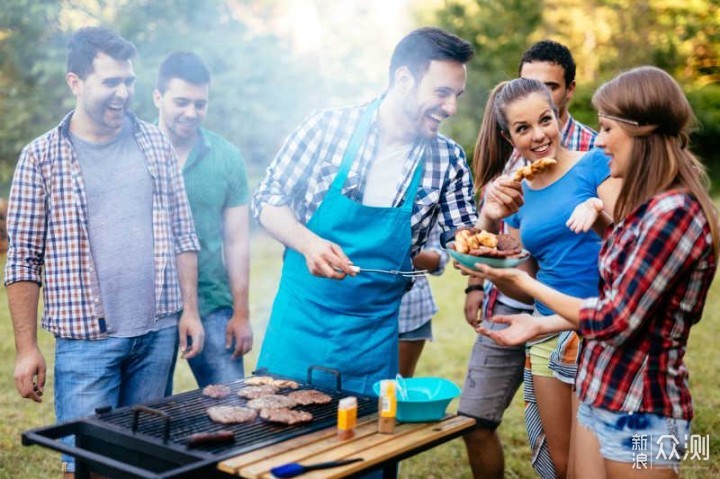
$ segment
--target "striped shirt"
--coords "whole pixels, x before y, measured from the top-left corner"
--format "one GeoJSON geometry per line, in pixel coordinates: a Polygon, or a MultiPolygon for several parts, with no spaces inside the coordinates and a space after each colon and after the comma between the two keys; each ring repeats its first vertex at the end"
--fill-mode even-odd
{"type": "MultiPolygon", "coordinates": [[[[9,245],[5,270],[5,285],[27,280],[43,285],[43,306],[42,327],[58,337],[77,339],[100,339],[108,336],[103,327],[104,313],[97,274],[89,242],[87,200],[80,165],[69,136],[71,112],[53,129],[33,141],[23,149],[15,171],[10,194],[7,221],[9,245]]],[[[134,136],[146,159],[146,164],[153,181],[153,200],[152,221],[154,256],[156,315],[161,316],[179,311],[183,306],[175,260],[176,254],[199,249],[179,169],[170,142],[156,127],[132,117],[134,136]]],[[[132,267],[132,258],[128,258],[128,267],[132,267]]]]}
{"type": "MultiPolygon", "coordinates": [[[[254,196],[252,204],[253,216],[258,219],[265,205],[289,207],[301,223],[306,224],[321,203],[338,171],[351,136],[367,104],[356,107],[328,110],[311,115],[287,140],[268,168],[265,176],[254,196]]],[[[458,144],[443,135],[438,135],[431,140],[417,139],[405,160],[392,207],[401,205],[410,184],[415,167],[420,162],[424,163],[423,178],[412,209],[411,225],[412,239],[411,256],[416,255],[427,240],[432,226],[438,222],[444,231],[453,231],[460,226],[474,224],[477,216],[472,191],[472,179],[464,152],[458,144]]],[[[379,129],[376,112],[369,131],[358,152],[358,161],[354,161],[342,191],[343,195],[358,202],[362,202],[367,172],[377,152],[379,129]]]]}
{"type": "Polygon", "coordinates": [[[688,373],[684,361],[690,327],[700,320],[709,288],[717,266],[709,226],[697,200],[676,189],[654,196],[617,225],[605,242],[600,254],[600,297],[585,300],[581,309],[579,331],[583,338],[577,382],[579,400],[596,407],[615,412],[644,412],[688,420],[693,418],[692,402],[688,386],[688,373]]]}
{"type": "MultiPolygon", "coordinates": [[[[413,286],[402,298],[399,313],[399,333],[405,333],[416,330],[428,322],[438,312],[438,308],[433,297],[429,282],[426,276],[415,277],[413,286]]],[[[436,227],[431,230],[430,236],[423,250],[426,251],[431,251],[439,254],[440,260],[438,269],[430,273],[434,275],[441,275],[444,271],[446,265],[449,259],[449,254],[440,246],[440,229],[436,227]]]]}

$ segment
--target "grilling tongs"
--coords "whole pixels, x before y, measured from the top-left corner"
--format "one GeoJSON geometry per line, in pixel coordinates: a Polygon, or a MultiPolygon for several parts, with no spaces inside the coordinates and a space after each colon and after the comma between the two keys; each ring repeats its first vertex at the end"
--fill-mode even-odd
{"type": "Polygon", "coordinates": [[[414,270],[410,271],[388,270],[367,268],[363,268],[356,266],[351,266],[351,269],[357,273],[365,272],[376,273],[390,274],[399,276],[410,277],[414,277],[423,276],[430,272],[427,270],[414,270]]]}

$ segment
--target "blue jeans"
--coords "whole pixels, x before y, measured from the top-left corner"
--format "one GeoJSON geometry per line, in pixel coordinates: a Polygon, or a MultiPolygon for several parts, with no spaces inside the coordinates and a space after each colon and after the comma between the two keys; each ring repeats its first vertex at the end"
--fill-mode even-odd
{"type": "Polygon", "coordinates": [[[673,418],[650,413],[634,412],[636,413],[614,412],[594,407],[582,402],[578,409],[577,417],[580,424],[594,433],[600,444],[600,451],[603,458],[624,463],[634,463],[640,466],[667,468],[678,470],[685,453],[687,439],[690,435],[690,423],[686,420],[673,418]]]}
{"type": "MultiPolygon", "coordinates": [[[[163,397],[167,379],[178,344],[178,329],[174,326],[133,338],[109,338],[102,340],[83,340],[56,338],[55,361],[55,409],[57,421],[63,422],[94,414],[96,408],[105,406],[120,407],[147,402],[163,397]]],[[[75,470],[74,457],[63,455],[64,470],[71,473],[75,470]]],[[[74,437],[63,438],[65,444],[74,445],[74,437]]]]}
{"type": "Polygon", "coordinates": [[[235,346],[234,340],[229,350],[225,347],[226,341],[226,327],[233,313],[232,309],[226,308],[217,310],[202,318],[205,335],[204,347],[201,353],[188,361],[190,367],[199,387],[203,389],[206,385],[232,382],[244,378],[243,358],[231,359],[235,346]]]}

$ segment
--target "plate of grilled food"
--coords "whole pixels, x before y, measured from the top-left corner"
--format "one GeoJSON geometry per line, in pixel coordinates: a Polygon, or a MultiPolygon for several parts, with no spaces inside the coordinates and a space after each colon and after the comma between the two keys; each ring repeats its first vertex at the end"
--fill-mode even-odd
{"type": "Polygon", "coordinates": [[[474,228],[464,228],[458,230],[455,235],[455,239],[447,244],[447,251],[454,259],[467,268],[474,269],[476,263],[484,264],[496,268],[508,268],[517,266],[529,258],[529,252],[521,248],[519,241],[515,238],[506,234],[493,234],[486,231],[474,228]]]}

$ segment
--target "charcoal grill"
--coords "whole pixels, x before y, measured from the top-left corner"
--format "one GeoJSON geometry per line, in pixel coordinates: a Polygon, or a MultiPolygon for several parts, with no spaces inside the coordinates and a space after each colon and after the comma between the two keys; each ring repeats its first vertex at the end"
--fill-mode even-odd
{"type": "MultiPolygon", "coordinates": [[[[230,477],[215,468],[218,462],[231,457],[336,425],[338,400],[351,394],[358,398],[358,417],[377,413],[377,399],[341,390],[340,376],[335,391],[312,385],[312,371],[308,371],[308,383],[300,383],[299,389],[317,389],[332,397],[330,404],[303,406],[297,408],[313,413],[313,422],[293,425],[280,425],[267,422],[258,417],[253,422],[240,424],[220,424],[212,422],[206,413],[207,407],[221,405],[244,406],[247,400],[238,396],[236,391],[247,386],[244,379],[228,384],[232,393],[225,398],[217,399],[204,396],[200,389],[171,396],[148,404],[114,409],[97,410],[95,415],[72,421],[26,431],[22,436],[23,445],[39,445],[76,457],[76,478],[89,477],[90,471],[115,478],[221,478],[230,477]],[[235,442],[189,446],[188,437],[197,433],[213,433],[222,430],[232,430],[235,442]],[[59,440],[69,436],[75,436],[75,446],[69,446],[59,440]]],[[[289,389],[282,389],[279,393],[288,393],[289,389]]]]}

